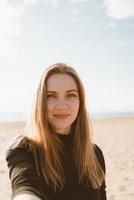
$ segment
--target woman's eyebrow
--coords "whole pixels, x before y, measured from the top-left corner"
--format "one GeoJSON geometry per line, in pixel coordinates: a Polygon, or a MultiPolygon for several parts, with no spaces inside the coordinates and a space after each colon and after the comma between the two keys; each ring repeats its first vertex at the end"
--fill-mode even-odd
{"type": "Polygon", "coordinates": [[[72,92],[78,92],[78,90],[74,89],[66,91],[67,93],[72,92]]]}
{"type": "Polygon", "coordinates": [[[47,93],[58,93],[55,91],[47,91],[47,93]]]}

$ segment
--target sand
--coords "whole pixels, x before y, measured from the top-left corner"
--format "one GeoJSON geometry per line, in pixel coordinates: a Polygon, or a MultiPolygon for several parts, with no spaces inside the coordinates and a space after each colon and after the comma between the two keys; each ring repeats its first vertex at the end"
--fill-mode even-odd
{"type": "MultiPolygon", "coordinates": [[[[94,142],[99,145],[103,152],[105,158],[106,166],[106,170],[107,200],[134,200],[134,117],[124,117],[122,118],[101,118],[91,119],[92,123],[93,131],[94,142]]],[[[11,195],[11,191],[10,182],[8,174],[8,169],[5,160],[5,153],[6,147],[11,138],[23,132],[25,122],[18,122],[14,123],[0,123],[0,199],[5,200],[10,200],[11,195]]]]}

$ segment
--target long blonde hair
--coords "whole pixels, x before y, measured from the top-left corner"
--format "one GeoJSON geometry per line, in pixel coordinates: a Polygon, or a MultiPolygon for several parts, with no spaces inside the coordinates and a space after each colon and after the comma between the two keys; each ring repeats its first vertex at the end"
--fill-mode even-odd
{"type": "Polygon", "coordinates": [[[99,188],[105,179],[105,175],[96,157],[95,153],[91,139],[91,124],[87,112],[85,102],[85,98],[84,89],[81,81],[79,76],[75,70],[71,67],[63,63],[57,63],[50,66],[43,74],[41,78],[33,104],[31,118],[27,125],[27,132],[31,133],[31,137],[34,142],[37,146],[39,151],[38,158],[36,158],[36,167],[39,174],[40,174],[40,168],[46,181],[48,187],[51,183],[53,190],[60,189],[64,186],[65,180],[62,159],[61,161],[62,144],[58,137],[53,133],[48,124],[47,112],[47,108],[46,104],[47,100],[46,95],[46,84],[49,77],[54,74],[67,74],[71,76],[76,81],[79,93],[80,104],[78,114],[72,126],[73,127],[74,141],[73,151],[74,155],[75,162],[79,177],[79,182],[84,182],[84,177],[91,183],[94,189],[99,188]]]}

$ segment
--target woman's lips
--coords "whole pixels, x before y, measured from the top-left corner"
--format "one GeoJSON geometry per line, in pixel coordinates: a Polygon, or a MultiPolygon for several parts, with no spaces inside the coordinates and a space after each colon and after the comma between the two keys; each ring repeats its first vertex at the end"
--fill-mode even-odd
{"type": "Polygon", "coordinates": [[[58,119],[64,119],[68,117],[70,115],[64,115],[58,114],[54,114],[54,117],[58,119]]]}

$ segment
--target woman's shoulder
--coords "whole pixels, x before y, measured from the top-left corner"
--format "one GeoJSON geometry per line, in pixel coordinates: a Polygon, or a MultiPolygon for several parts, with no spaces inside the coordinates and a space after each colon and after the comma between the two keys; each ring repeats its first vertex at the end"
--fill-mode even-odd
{"type": "Polygon", "coordinates": [[[30,140],[31,139],[26,136],[22,134],[18,134],[20,135],[17,135],[10,140],[7,146],[7,148],[11,149],[18,148],[25,148],[29,145],[30,141],[30,140]]]}
{"type": "Polygon", "coordinates": [[[104,171],[105,172],[106,171],[105,160],[103,152],[100,146],[98,146],[98,144],[93,143],[93,147],[97,158],[100,164],[104,171]]]}
{"type": "Polygon", "coordinates": [[[14,137],[8,142],[6,150],[6,157],[13,153],[22,149],[23,151],[24,149],[30,152],[32,143],[32,140],[28,137],[22,134],[20,134],[14,137]]]}
{"type": "Polygon", "coordinates": [[[99,154],[103,154],[101,147],[99,145],[95,143],[93,143],[93,147],[96,153],[99,154]]]}
{"type": "Polygon", "coordinates": [[[22,165],[28,162],[28,163],[32,163],[29,165],[34,165],[34,160],[33,147],[31,139],[26,136],[22,135],[18,135],[16,136],[10,140],[7,146],[5,154],[5,157],[8,167],[12,167],[21,162],[22,165]]]}

